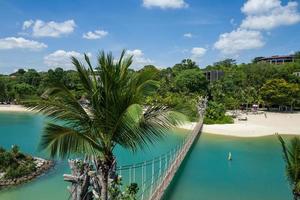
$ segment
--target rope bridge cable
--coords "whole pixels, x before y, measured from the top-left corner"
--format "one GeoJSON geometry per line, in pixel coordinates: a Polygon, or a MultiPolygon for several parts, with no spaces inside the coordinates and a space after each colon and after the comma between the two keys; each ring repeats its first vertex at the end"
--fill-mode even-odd
{"type": "MultiPolygon", "coordinates": [[[[190,147],[194,141],[197,135],[193,131],[190,137],[188,137],[184,140],[182,144],[180,144],[166,153],[158,157],[153,158],[152,160],[148,160],[143,162],[131,165],[122,166],[118,168],[119,174],[126,176],[125,171],[128,171],[128,176],[129,184],[132,183],[133,178],[131,177],[134,172],[135,174],[137,169],[141,169],[141,192],[139,196],[140,199],[150,198],[153,192],[157,190],[159,183],[163,183],[170,178],[169,173],[175,173],[177,169],[174,171],[175,168],[177,168],[184,158],[190,147]],[[152,172],[147,177],[147,170],[152,172]]],[[[199,130],[199,125],[195,129],[199,130]]]]}
{"type": "Polygon", "coordinates": [[[138,179],[140,179],[140,183],[141,189],[138,195],[138,199],[145,200],[143,199],[152,200],[160,200],[162,197],[165,191],[171,182],[182,162],[185,158],[190,149],[197,138],[201,133],[203,122],[203,118],[206,107],[207,100],[206,98],[201,101],[198,107],[200,118],[199,122],[196,125],[189,136],[185,138],[182,142],[175,147],[164,154],[153,158],[153,159],[133,164],[118,167],[117,170],[120,176],[128,174],[128,178],[129,184],[133,182],[139,182],[138,179]],[[138,169],[141,173],[139,178],[137,175],[138,169]],[[128,171],[128,173],[125,172],[128,171]]]}
{"type": "MultiPolygon", "coordinates": [[[[128,175],[127,179],[129,183],[136,183],[141,186],[141,190],[139,190],[138,195],[138,199],[143,200],[160,200],[164,194],[167,188],[173,179],[178,169],[195,141],[200,134],[202,126],[203,118],[206,106],[207,99],[202,99],[202,103],[198,105],[198,109],[200,118],[199,122],[196,125],[189,136],[184,138],[184,140],[174,148],[165,153],[150,160],[145,161],[129,165],[121,166],[116,169],[119,175],[123,178],[122,175],[126,178],[126,175],[128,175]]],[[[69,199],[76,195],[75,199],[79,198],[76,190],[81,190],[80,183],[75,183],[79,181],[79,179],[70,180],[66,179],[67,181],[72,182],[69,199]]],[[[89,192],[83,195],[86,196],[89,192]]]]}

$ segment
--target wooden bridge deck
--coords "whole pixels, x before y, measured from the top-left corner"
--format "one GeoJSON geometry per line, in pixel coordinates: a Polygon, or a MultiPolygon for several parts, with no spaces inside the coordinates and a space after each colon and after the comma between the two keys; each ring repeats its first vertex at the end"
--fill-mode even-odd
{"type": "Polygon", "coordinates": [[[150,195],[149,200],[161,200],[166,190],[172,181],[175,175],[186,156],[190,150],[194,143],[201,134],[202,130],[203,123],[203,119],[202,116],[200,120],[197,124],[193,130],[191,135],[186,142],[181,150],[177,155],[176,159],[171,163],[162,180],[153,191],[154,192],[150,195]]]}

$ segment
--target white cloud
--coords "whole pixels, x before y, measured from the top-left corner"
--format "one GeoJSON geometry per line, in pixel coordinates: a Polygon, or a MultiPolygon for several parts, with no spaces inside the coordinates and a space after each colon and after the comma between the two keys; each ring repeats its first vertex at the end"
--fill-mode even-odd
{"type": "Polygon", "coordinates": [[[176,9],[188,7],[188,4],[183,0],[143,0],[143,6],[147,8],[158,7],[162,9],[168,9],[168,8],[172,9],[176,9]]]}
{"type": "MultiPolygon", "coordinates": [[[[286,5],[282,5],[282,0],[247,0],[247,1],[240,10],[247,16],[242,21],[241,25],[235,30],[229,33],[224,33],[220,35],[218,40],[213,46],[220,51],[225,54],[236,54],[243,50],[256,49],[264,46],[262,31],[265,30],[270,30],[277,27],[287,25],[292,25],[300,22],[300,13],[297,11],[298,3],[294,1],[289,1],[286,5]]],[[[266,32],[266,36],[271,35],[271,32],[266,32]]],[[[235,24],[233,20],[230,20],[231,24],[235,24]]]]}
{"type": "Polygon", "coordinates": [[[23,24],[22,29],[24,30],[30,27],[34,22],[33,20],[26,20],[28,21],[24,21],[23,24]]]}
{"type": "Polygon", "coordinates": [[[154,62],[150,59],[145,57],[143,51],[139,49],[136,49],[132,50],[127,50],[126,53],[128,56],[133,56],[133,67],[137,69],[140,68],[141,68],[146,65],[148,65],[154,62]]]}
{"type": "Polygon", "coordinates": [[[39,50],[45,48],[47,48],[47,46],[46,44],[31,40],[24,39],[23,37],[7,37],[5,38],[1,38],[0,41],[0,49],[22,49],[39,50]]]}
{"type": "Polygon", "coordinates": [[[45,22],[41,20],[35,20],[37,21],[29,20],[26,21],[24,21],[22,29],[25,30],[31,29],[33,37],[59,37],[63,35],[67,35],[73,32],[76,26],[75,21],[73,20],[69,20],[62,22],[55,22],[53,21],[45,22]]]}
{"type": "Polygon", "coordinates": [[[193,37],[192,33],[185,33],[183,36],[186,38],[192,38],[193,37]]]}
{"type": "Polygon", "coordinates": [[[281,4],[279,0],[248,0],[243,6],[241,9],[242,12],[246,14],[259,14],[267,12],[275,8],[280,6],[281,4]]]}
{"type": "Polygon", "coordinates": [[[229,33],[224,33],[220,35],[218,41],[214,44],[214,48],[215,48],[219,50],[224,54],[235,54],[241,51],[245,50],[256,49],[264,46],[265,43],[264,43],[262,34],[258,31],[241,29],[240,28],[238,29],[233,31],[229,33]]]}
{"type": "Polygon", "coordinates": [[[100,39],[108,35],[108,32],[103,30],[94,30],[96,31],[91,32],[93,31],[90,31],[86,33],[83,34],[83,38],[92,40],[96,39],[100,39]]]}
{"type": "Polygon", "coordinates": [[[194,47],[193,49],[192,47],[191,54],[192,54],[191,58],[195,60],[199,60],[200,58],[204,56],[207,50],[205,48],[199,47],[194,47]]]}
{"type": "Polygon", "coordinates": [[[269,30],[280,26],[287,25],[291,25],[300,22],[300,13],[297,11],[298,3],[293,1],[287,3],[287,5],[283,6],[280,0],[248,0],[242,8],[242,12],[246,13],[246,18],[242,22],[241,27],[244,28],[260,30],[269,30]]]}
{"type": "MultiPolygon", "coordinates": [[[[66,69],[69,69],[73,67],[73,65],[71,61],[71,56],[73,56],[79,59],[83,59],[84,57],[84,55],[80,53],[75,51],[70,51],[58,50],[44,57],[44,63],[49,67],[62,67],[66,69]]],[[[91,53],[87,53],[88,56],[91,57],[91,53]]]]}

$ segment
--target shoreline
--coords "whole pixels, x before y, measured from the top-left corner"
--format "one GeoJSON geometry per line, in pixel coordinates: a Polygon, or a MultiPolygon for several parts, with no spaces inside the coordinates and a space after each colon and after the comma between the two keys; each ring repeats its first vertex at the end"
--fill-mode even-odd
{"type": "Polygon", "coordinates": [[[51,170],[54,166],[55,165],[54,161],[41,158],[37,157],[33,157],[35,161],[34,161],[36,166],[36,170],[29,174],[18,178],[8,179],[1,179],[0,177],[0,191],[5,188],[7,188],[23,184],[28,182],[33,181],[37,178],[45,174],[51,170]]]}
{"type": "Polygon", "coordinates": [[[13,105],[7,104],[9,105],[0,105],[0,112],[29,112],[31,113],[34,112],[21,105],[13,105]]]}
{"type": "MultiPolygon", "coordinates": [[[[244,114],[239,118],[247,118],[247,121],[241,121],[237,119],[234,120],[234,124],[223,124],[203,125],[203,132],[210,134],[228,136],[251,138],[252,137],[261,137],[274,135],[276,133],[283,135],[300,135],[300,126],[299,128],[300,120],[300,112],[290,113],[266,112],[266,114],[244,114]]],[[[34,113],[34,111],[28,109],[21,105],[0,105],[0,113],[5,112],[34,113]]],[[[177,128],[188,130],[192,130],[196,123],[197,122],[190,122],[185,124],[179,125],[177,128]]]]}
{"type": "MultiPolygon", "coordinates": [[[[300,120],[300,112],[290,113],[282,113],[266,112],[266,115],[262,114],[251,114],[245,115],[247,114],[242,115],[241,118],[247,118],[247,121],[241,121],[237,119],[234,120],[234,124],[223,124],[203,125],[203,133],[218,135],[238,137],[248,138],[257,137],[271,136],[277,133],[281,135],[300,135],[300,126],[299,128],[300,120]]],[[[192,130],[196,123],[192,121],[191,123],[186,123],[178,127],[188,130],[192,130]]]]}

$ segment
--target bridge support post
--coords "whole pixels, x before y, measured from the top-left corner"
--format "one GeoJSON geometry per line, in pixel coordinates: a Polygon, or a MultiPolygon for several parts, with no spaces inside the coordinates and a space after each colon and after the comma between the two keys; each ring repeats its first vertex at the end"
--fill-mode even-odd
{"type": "Polygon", "coordinates": [[[145,163],[143,163],[142,166],[142,195],[141,199],[143,200],[144,198],[144,167],[145,163]]]}
{"type": "Polygon", "coordinates": [[[134,183],[136,179],[135,178],[135,163],[133,166],[133,181],[134,183]]]}
{"type": "Polygon", "coordinates": [[[155,168],[154,170],[154,165],[155,163],[153,158],[152,165],[152,176],[151,185],[150,194],[152,194],[154,182],[154,172],[155,168]]]}

